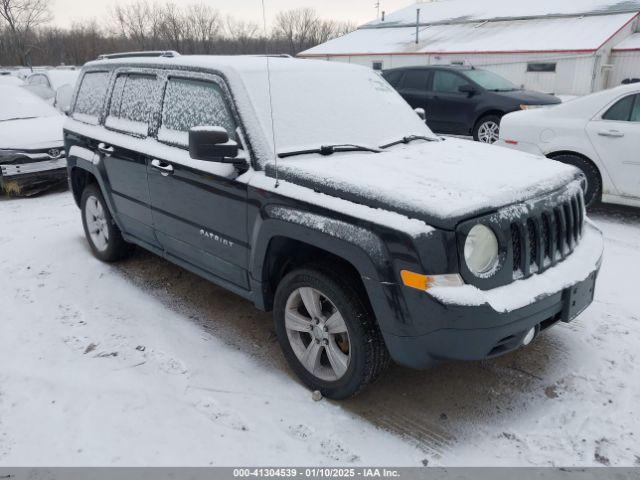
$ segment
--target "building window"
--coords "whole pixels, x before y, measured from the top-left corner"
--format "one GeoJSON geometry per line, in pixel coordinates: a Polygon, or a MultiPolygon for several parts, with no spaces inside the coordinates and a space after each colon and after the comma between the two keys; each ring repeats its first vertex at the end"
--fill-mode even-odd
{"type": "Polygon", "coordinates": [[[527,72],[556,72],[556,63],[528,63],[527,68],[527,72]]]}
{"type": "Polygon", "coordinates": [[[384,70],[383,69],[383,62],[373,62],[373,70],[378,71],[384,70]]]}

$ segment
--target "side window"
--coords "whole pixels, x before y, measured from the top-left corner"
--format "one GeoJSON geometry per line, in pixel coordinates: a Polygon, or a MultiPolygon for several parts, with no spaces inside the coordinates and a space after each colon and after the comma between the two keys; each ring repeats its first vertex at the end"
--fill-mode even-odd
{"type": "Polygon", "coordinates": [[[633,94],[622,99],[617,102],[611,107],[607,111],[602,117],[604,120],[621,121],[630,121],[631,113],[633,108],[635,96],[633,94]]]}
{"type": "Polygon", "coordinates": [[[467,85],[470,83],[461,76],[454,73],[443,71],[436,71],[434,74],[433,90],[437,92],[446,93],[460,93],[459,88],[462,86],[467,85]]]}
{"type": "Polygon", "coordinates": [[[410,89],[427,90],[428,72],[424,70],[407,70],[405,73],[404,78],[402,83],[402,87],[406,89],[410,89]]]}
{"type": "Polygon", "coordinates": [[[631,115],[631,122],[640,122],[640,94],[636,94],[638,95],[635,95],[635,101],[633,109],[631,115]]]}
{"type": "Polygon", "coordinates": [[[157,80],[155,76],[143,74],[128,74],[117,76],[109,108],[109,114],[105,123],[105,127],[142,137],[147,136],[149,124],[154,110],[157,88],[157,80]]]}
{"type": "Polygon", "coordinates": [[[236,125],[221,88],[215,82],[175,78],[170,78],[167,85],[163,103],[161,128],[158,133],[158,141],[182,147],[188,147],[188,132],[192,127],[201,126],[220,126],[226,129],[230,137],[236,139],[236,125]]]}
{"type": "Polygon", "coordinates": [[[109,81],[109,72],[89,72],[84,75],[76,100],[72,117],[77,120],[97,125],[106,95],[109,81]]]}

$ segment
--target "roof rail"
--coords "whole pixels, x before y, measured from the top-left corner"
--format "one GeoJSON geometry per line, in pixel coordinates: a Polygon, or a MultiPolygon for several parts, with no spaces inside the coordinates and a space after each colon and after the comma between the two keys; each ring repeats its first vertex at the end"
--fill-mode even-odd
{"type": "Polygon", "coordinates": [[[102,54],[98,56],[98,60],[116,59],[136,57],[163,57],[170,58],[175,57],[180,55],[178,52],[169,50],[170,51],[149,51],[127,52],[107,54],[102,54]]]}

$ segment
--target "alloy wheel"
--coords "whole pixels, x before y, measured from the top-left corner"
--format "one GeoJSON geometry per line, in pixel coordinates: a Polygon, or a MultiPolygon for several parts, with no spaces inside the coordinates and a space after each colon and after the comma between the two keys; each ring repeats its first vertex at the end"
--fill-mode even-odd
{"type": "Polygon", "coordinates": [[[90,238],[93,244],[98,251],[103,252],[107,250],[109,243],[109,231],[106,217],[104,209],[100,201],[94,195],[87,197],[85,208],[85,215],[86,223],[90,238]]]}
{"type": "Polygon", "coordinates": [[[478,133],[478,140],[483,143],[487,143],[492,144],[499,140],[499,131],[500,129],[499,124],[493,121],[486,121],[479,126],[478,133]]]}
{"type": "Polygon", "coordinates": [[[347,327],[343,317],[332,301],[318,290],[310,287],[301,287],[291,293],[287,301],[285,311],[285,327],[288,339],[294,353],[305,369],[318,378],[325,381],[336,381],[343,377],[347,371],[351,357],[351,347],[347,327]]]}

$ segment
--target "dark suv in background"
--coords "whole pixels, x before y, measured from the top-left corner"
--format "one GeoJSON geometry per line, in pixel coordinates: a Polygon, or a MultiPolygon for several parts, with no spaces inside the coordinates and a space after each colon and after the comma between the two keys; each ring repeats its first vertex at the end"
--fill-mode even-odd
{"type": "Polygon", "coordinates": [[[425,109],[428,126],[436,133],[461,135],[473,135],[474,140],[486,143],[495,143],[499,138],[499,127],[502,116],[511,112],[534,107],[561,103],[560,99],[552,95],[522,89],[500,76],[488,71],[469,67],[443,66],[431,66],[429,67],[412,67],[393,69],[383,72],[384,77],[403,97],[414,108],[421,108],[425,109]]]}

